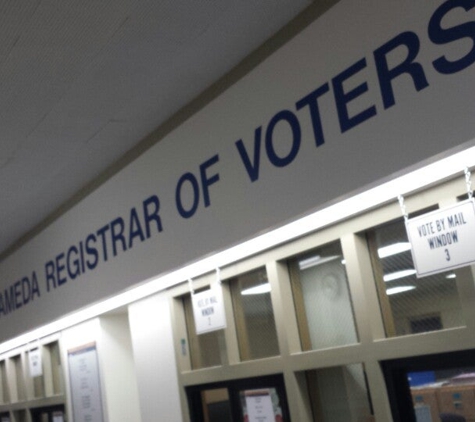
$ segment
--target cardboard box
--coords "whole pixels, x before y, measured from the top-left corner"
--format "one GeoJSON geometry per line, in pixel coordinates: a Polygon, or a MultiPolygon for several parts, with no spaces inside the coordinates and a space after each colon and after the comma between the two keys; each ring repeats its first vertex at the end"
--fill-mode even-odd
{"type": "Polygon", "coordinates": [[[428,406],[430,408],[431,416],[433,422],[440,422],[439,414],[441,413],[439,406],[437,395],[437,388],[427,387],[421,387],[419,388],[412,388],[411,391],[413,402],[414,407],[422,405],[428,406]]]}
{"type": "Polygon", "coordinates": [[[453,413],[465,417],[468,421],[475,420],[475,385],[449,385],[447,386],[442,386],[437,393],[440,413],[453,413]]]}

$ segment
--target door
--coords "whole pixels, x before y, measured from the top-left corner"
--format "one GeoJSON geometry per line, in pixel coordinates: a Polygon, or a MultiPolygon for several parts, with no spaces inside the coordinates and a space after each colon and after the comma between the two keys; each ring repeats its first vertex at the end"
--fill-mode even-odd
{"type": "Polygon", "coordinates": [[[65,422],[65,410],[63,405],[57,405],[55,406],[50,406],[31,409],[32,422],[65,422]]]}
{"type": "Polygon", "coordinates": [[[191,421],[196,422],[290,422],[286,394],[282,375],[271,376],[243,379],[189,387],[187,391],[191,421]]]}

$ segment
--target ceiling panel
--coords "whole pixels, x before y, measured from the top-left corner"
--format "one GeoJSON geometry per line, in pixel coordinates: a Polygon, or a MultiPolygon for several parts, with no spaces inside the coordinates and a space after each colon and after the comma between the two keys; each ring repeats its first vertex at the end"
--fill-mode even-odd
{"type": "Polygon", "coordinates": [[[0,204],[0,252],[39,223],[59,206],[137,143],[233,67],[309,4],[309,0],[232,1],[228,0],[191,2],[187,0],[138,1],[130,0],[37,0],[11,1],[0,2],[0,190],[2,197],[0,204]]]}

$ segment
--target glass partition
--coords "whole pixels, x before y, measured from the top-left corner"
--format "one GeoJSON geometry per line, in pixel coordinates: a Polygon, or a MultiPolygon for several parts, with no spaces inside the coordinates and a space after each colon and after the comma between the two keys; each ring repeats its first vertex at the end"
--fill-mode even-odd
{"type": "Polygon", "coordinates": [[[363,367],[362,363],[343,366],[327,368],[309,371],[306,373],[308,382],[310,398],[314,416],[314,421],[323,422],[369,422],[374,421],[371,408],[370,399],[363,367]]]}
{"type": "Polygon", "coordinates": [[[279,355],[279,349],[273,309],[270,292],[271,290],[264,267],[260,269],[241,275],[229,281],[230,282],[236,327],[239,344],[240,357],[242,361],[262,358],[279,355]]]}
{"type": "Polygon", "coordinates": [[[371,255],[373,269],[387,336],[397,336],[432,331],[461,326],[465,325],[464,317],[462,313],[457,285],[457,271],[451,271],[421,278],[417,278],[411,254],[411,247],[408,240],[403,218],[397,220],[368,231],[367,237],[371,255]]]}
{"type": "Polygon", "coordinates": [[[301,255],[289,261],[289,268],[302,346],[302,350],[322,349],[357,343],[358,341],[354,320],[352,305],[348,284],[344,259],[340,243],[334,242],[301,255]]]}
{"type": "Polygon", "coordinates": [[[189,343],[192,369],[198,369],[222,365],[222,356],[225,351],[225,342],[223,329],[199,335],[196,334],[196,330],[193,313],[191,295],[186,295],[183,298],[189,343]]]}

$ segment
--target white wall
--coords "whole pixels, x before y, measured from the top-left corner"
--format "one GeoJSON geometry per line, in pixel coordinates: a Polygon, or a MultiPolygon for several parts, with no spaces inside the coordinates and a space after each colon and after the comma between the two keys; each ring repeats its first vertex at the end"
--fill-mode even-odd
{"type": "MultiPolygon", "coordinates": [[[[102,299],[114,295],[157,275],[161,275],[278,226],[383,180],[388,180],[413,168],[474,143],[473,98],[475,94],[474,67],[462,39],[436,46],[427,36],[430,19],[441,2],[342,0],[261,64],[74,207],[0,264],[0,294],[19,288],[19,281],[27,277],[37,281],[39,294],[32,301],[19,295],[7,319],[0,315],[0,342],[102,299]],[[395,106],[384,106],[374,53],[407,31],[418,36],[412,43],[413,52],[420,49],[415,62],[423,68],[428,80],[428,87],[416,90],[411,76],[403,75],[394,79],[395,106]],[[432,63],[446,56],[471,65],[449,76],[436,71],[432,63]],[[300,101],[325,85],[329,91],[318,99],[319,115],[300,101]],[[188,207],[197,199],[198,207],[193,216],[179,214],[176,198],[177,190],[188,207]],[[124,236],[135,240],[128,243],[110,235],[113,227],[120,230],[120,221],[124,224],[124,236]],[[321,117],[325,141],[315,138],[314,121],[321,117]],[[355,126],[341,127],[341,109],[348,112],[355,126]],[[190,186],[190,173],[199,179],[196,198],[190,186]],[[138,218],[147,235],[132,236],[138,218]],[[367,120],[353,120],[368,110],[378,112],[367,120]],[[156,197],[157,201],[144,213],[144,203],[156,197]],[[150,216],[159,213],[161,230],[150,216]],[[362,95],[350,101],[350,94],[359,90],[362,95]],[[76,275],[79,267],[81,274],[72,276],[66,268],[69,264],[76,275]],[[246,152],[235,145],[241,139],[246,152]],[[262,128],[262,137],[255,136],[257,128],[262,128]],[[367,24],[368,9],[371,13],[371,25],[367,24]],[[248,172],[249,164],[260,173],[248,172]]],[[[470,22],[473,16],[460,10],[450,14],[450,28],[470,22]]],[[[404,63],[405,44],[391,53],[389,59],[404,63]]]]}
{"type": "Polygon", "coordinates": [[[68,406],[68,420],[74,421],[72,410],[72,402],[70,386],[70,382],[68,362],[68,351],[90,343],[95,342],[99,356],[99,372],[101,384],[101,390],[103,403],[104,419],[107,422],[107,409],[105,405],[104,386],[100,355],[101,355],[100,345],[101,329],[99,319],[96,318],[70,328],[63,331],[61,341],[62,345],[63,361],[66,363],[65,368],[65,373],[68,406]]]}
{"type": "Polygon", "coordinates": [[[140,415],[139,396],[136,378],[129,324],[127,314],[100,317],[101,333],[101,345],[100,352],[102,357],[101,362],[103,369],[105,390],[107,401],[108,416],[111,422],[140,422],[140,415]]]}
{"type": "Polygon", "coordinates": [[[180,404],[178,380],[176,369],[176,361],[174,353],[171,317],[167,295],[163,293],[135,303],[129,306],[129,317],[139,393],[142,418],[144,422],[159,420],[174,422],[183,420],[180,404]]]}
{"type": "MultiPolygon", "coordinates": [[[[112,315],[94,319],[68,329],[62,332],[63,361],[68,362],[67,355],[68,351],[92,342],[96,343],[99,365],[103,413],[104,421],[117,422],[141,422],[138,391],[137,387],[130,334],[127,315],[112,315]]],[[[72,416],[69,371],[66,364],[65,374],[69,407],[69,420],[74,421],[72,416]]]]}

